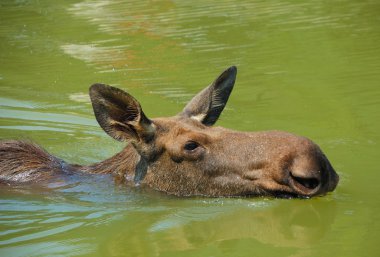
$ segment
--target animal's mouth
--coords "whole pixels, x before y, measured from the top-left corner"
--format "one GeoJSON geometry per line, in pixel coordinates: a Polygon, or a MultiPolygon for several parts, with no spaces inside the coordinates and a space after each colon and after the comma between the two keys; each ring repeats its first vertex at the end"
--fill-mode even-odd
{"type": "MultiPolygon", "coordinates": [[[[285,199],[294,198],[309,198],[316,195],[320,194],[322,190],[322,185],[321,180],[317,177],[296,176],[289,172],[289,176],[285,183],[281,183],[277,186],[273,188],[263,185],[262,184],[261,189],[269,195],[273,196],[277,198],[287,198],[285,199]]],[[[248,181],[255,181],[259,180],[256,176],[249,176],[245,175],[243,178],[248,181]]],[[[246,195],[251,195],[250,193],[246,195]]]]}
{"type": "Polygon", "coordinates": [[[295,199],[293,198],[307,199],[311,197],[311,196],[306,195],[294,192],[295,191],[290,189],[289,191],[287,190],[266,190],[267,194],[275,198],[286,199],[295,199]]]}

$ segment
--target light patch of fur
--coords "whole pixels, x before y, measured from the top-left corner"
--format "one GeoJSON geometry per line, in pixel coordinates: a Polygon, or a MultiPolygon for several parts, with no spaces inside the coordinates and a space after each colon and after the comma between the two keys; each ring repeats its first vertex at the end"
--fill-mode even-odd
{"type": "Polygon", "coordinates": [[[206,114],[202,113],[197,115],[191,116],[191,119],[193,119],[197,121],[202,122],[203,120],[206,116],[206,114]]]}

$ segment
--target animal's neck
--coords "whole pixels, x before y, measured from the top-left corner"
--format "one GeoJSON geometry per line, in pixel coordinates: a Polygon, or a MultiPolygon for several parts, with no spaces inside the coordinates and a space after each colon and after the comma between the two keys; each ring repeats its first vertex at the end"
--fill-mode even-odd
{"type": "Polygon", "coordinates": [[[113,174],[116,178],[124,180],[125,179],[131,180],[134,178],[136,167],[140,160],[140,156],[131,144],[126,146],[123,150],[112,157],[98,163],[93,164],[86,166],[81,166],[79,169],[84,172],[94,173],[101,174],[113,174]]]}

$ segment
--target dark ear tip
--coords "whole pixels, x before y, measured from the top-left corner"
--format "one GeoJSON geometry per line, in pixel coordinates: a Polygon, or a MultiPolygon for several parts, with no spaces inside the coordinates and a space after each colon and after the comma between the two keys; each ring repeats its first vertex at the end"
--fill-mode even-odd
{"type": "Polygon", "coordinates": [[[96,84],[91,85],[89,89],[90,94],[93,93],[98,92],[105,89],[105,88],[110,87],[104,84],[98,83],[94,83],[96,84]]]}
{"type": "Polygon", "coordinates": [[[237,67],[234,65],[228,68],[228,70],[232,72],[237,72],[237,67]]]}
{"type": "Polygon", "coordinates": [[[222,73],[216,80],[215,82],[214,82],[217,87],[223,86],[231,87],[231,89],[234,85],[237,73],[237,67],[235,66],[231,66],[223,72],[222,73]]]}
{"type": "Polygon", "coordinates": [[[89,94],[91,99],[95,99],[98,97],[104,97],[107,95],[112,94],[112,93],[121,91],[121,90],[108,85],[99,83],[94,83],[96,84],[91,85],[89,89],[89,94]]]}
{"type": "Polygon", "coordinates": [[[237,68],[234,64],[233,66],[229,67],[226,71],[232,75],[236,75],[237,73],[237,68]]]}
{"type": "Polygon", "coordinates": [[[230,79],[235,80],[236,78],[237,72],[237,68],[236,66],[232,66],[228,68],[224,71],[223,71],[217,80],[223,79],[222,80],[226,79],[230,79]]]}

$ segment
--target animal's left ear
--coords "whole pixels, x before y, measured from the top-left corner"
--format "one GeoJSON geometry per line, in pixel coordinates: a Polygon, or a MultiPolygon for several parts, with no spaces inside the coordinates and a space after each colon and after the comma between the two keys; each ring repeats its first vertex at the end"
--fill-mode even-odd
{"type": "Polygon", "coordinates": [[[185,107],[179,116],[190,118],[197,120],[207,126],[211,126],[217,121],[227,102],[234,85],[237,73],[237,69],[234,65],[226,70],[210,85],[204,89],[193,98],[185,107]]]}

